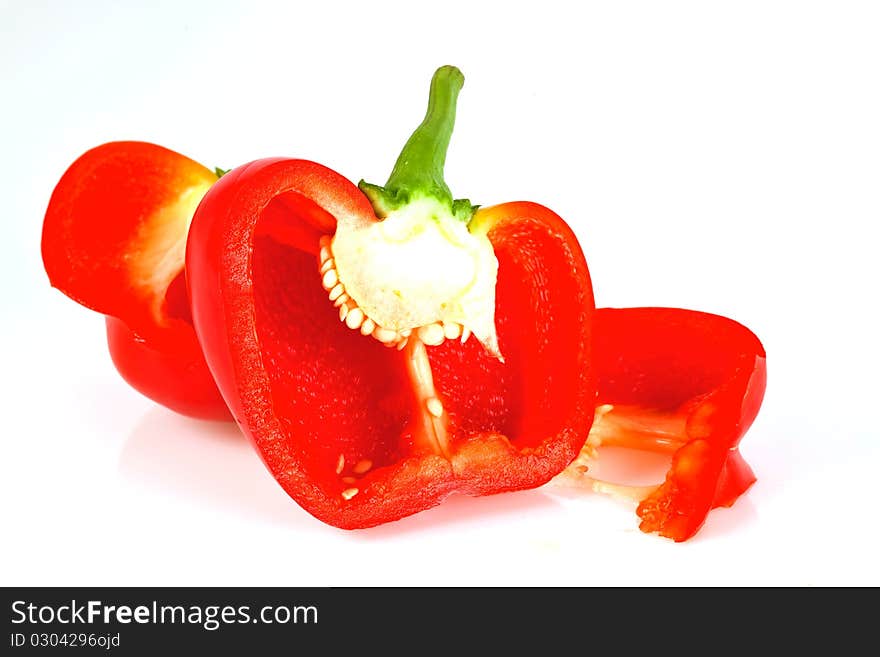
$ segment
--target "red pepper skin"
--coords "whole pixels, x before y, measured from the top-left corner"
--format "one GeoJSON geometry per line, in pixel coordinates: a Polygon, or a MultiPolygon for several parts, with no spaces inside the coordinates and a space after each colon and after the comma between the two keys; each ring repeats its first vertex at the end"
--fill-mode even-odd
{"type": "Polygon", "coordinates": [[[185,242],[188,226],[197,203],[218,177],[211,171],[191,159],[157,145],[141,142],[110,142],[87,151],[69,167],[55,187],[44,217],[41,245],[43,263],[52,285],[79,303],[106,316],[108,347],[116,369],[130,385],[154,401],[185,415],[208,419],[229,419],[229,413],[209,373],[192,326],[183,272],[185,242]]]}
{"type": "Polygon", "coordinates": [[[748,328],[728,318],[707,313],[673,308],[598,309],[594,329],[594,363],[599,374],[598,403],[614,406],[599,422],[606,424],[602,444],[672,452],[672,462],[663,484],[640,502],[636,512],[641,519],[640,528],[681,542],[698,532],[711,508],[729,506],[757,480],[738,450],[739,442],[758,414],[766,386],[766,354],[761,342],[748,328]]]}
{"type": "Polygon", "coordinates": [[[436,505],[453,492],[480,495],[540,486],[563,469],[577,454],[592,423],[596,382],[590,362],[591,324],[594,304],[587,266],[577,240],[561,218],[539,205],[519,202],[482,210],[473,220],[484,222],[499,261],[495,320],[505,364],[489,356],[477,342],[448,341],[428,351],[435,384],[450,417],[450,451],[446,457],[423,448],[404,365],[405,354],[345,328],[321,286],[317,257],[320,237],[335,231],[335,216],[350,212],[376,220],[370,202],[352,183],[326,167],[304,160],[264,159],[240,167],[225,175],[208,193],[194,216],[187,245],[186,268],[195,328],[211,371],[233,415],[281,486],[305,510],[326,523],[345,529],[364,528],[396,520],[436,505]],[[372,466],[367,473],[340,479],[366,458],[372,466]]]}
{"type": "Polygon", "coordinates": [[[155,402],[188,417],[210,420],[231,420],[229,412],[213,380],[191,327],[178,335],[180,348],[172,350],[153,347],[135,333],[121,320],[107,315],[105,322],[108,346],[112,361],[118,372],[129,385],[155,402]]]}

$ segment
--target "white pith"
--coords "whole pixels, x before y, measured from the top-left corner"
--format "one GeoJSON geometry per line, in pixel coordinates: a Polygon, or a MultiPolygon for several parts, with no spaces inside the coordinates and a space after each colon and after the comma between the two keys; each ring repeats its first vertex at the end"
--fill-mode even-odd
{"type": "Polygon", "coordinates": [[[604,443],[613,443],[615,429],[604,419],[615,407],[607,403],[596,407],[594,414],[594,420],[589,435],[578,455],[570,465],[552,480],[555,485],[585,487],[597,493],[609,495],[616,498],[639,502],[646,498],[658,488],[660,484],[641,486],[605,481],[587,474],[591,466],[599,457],[598,449],[604,443]]]}
{"type": "Polygon", "coordinates": [[[184,190],[175,201],[157,210],[155,216],[141,225],[136,242],[138,257],[131,260],[130,267],[135,285],[150,292],[154,299],[153,314],[163,323],[162,306],[164,302],[164,294],[175,277],[179,275],[185,256],[186,238],[189,226],[198,205],[214,181],[194,185],[184,190]]]}
{"type": "Polygon", "coordinates": [[[485,235],[470,233],[464,223],[453,218],[441,204],[430,199],[420,199],[390,213],[380,222],[367,222],[340,216],[335,236],[322,238],[319,264],[322,283],[333,303],[340,308],[340,321],[388,345],[402,348],[413,333],[425,344],[435,346],[448,339],[467,340],[471,332],[493,356],[503,360],[499,350],[494,315],[498,262],[491,244],[485,235]]]}

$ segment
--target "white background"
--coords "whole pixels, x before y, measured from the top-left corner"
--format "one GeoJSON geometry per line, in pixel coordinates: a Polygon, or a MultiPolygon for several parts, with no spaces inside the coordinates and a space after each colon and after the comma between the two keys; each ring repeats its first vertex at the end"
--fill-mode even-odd
{"type": "Polygon", "coordinates": [[[880,471],[877,261],[880,204],[880,14],[872,2],[515,2],[355,3],[309,2],[21,2],[0,1],[0,183],[2,187],[0,391],[4,422],[0,460],[0,584],[15,585],[878,585],[877,475],[880,471]],[[760,335],[768,352],[769,383],[763,409],[741,448],[760,480],[732,509],[714,511],[698,536],[682,545],[637,531],[633,505],[593,494],[544,489],[479,499],[452,498],[436,509],[372,530],[349,533],[320,524],[285,496],[234,427],[186,420],[152,404],[122,383],[106,354],[102,318],[49,288],[39,255],[42,215],[55,182],[77,155],[102,142],[121,139],[153,140],[211,166],[229,167],[272,154],[319,160],[350,178],[383,182],[405,138],[422,117],[431,72],[449,62],[466,73],[446,174],[454,194],[484,205],[522,198],[546,204],[568,220],[583,244],[600,306],[665,305],[707,310],[736,318],[760,335]]]}

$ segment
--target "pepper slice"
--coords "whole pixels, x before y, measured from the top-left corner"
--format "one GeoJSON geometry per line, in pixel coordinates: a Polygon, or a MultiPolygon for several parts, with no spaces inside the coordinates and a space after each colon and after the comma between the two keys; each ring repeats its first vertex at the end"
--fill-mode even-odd
{"type": "Polygon", "coordinates": [[[594,362],[598,378],[598,404],[595,422],[580,455],[560,477],[563,482],[583,482],[598,491],[627,496],[638,501],[637,514],[641,518],[640,529],[680,541],[688,540],[700,529],[712,507],[731,506],[757,479],[739,451],[738,444],[758,414],[766,386],[766,354],[760,341],[749,329],[731,319],[713,314],[674,308],[602,308],[594,316],[594,362]],[[603,445],[640,449],[671,454],[671,465],[662,485],[643,487],[624,486],[596,480],[589,475],[603,445]]]}
{"type": "Polygon", "coordinates": [[[193,329],[183,270],[187,230],[197,204],[219,177],[213,171],[178,153],[148,142],[109,142],[85,152],[65,172],[53,191],[44,219],[41,245],[44,267],[53,286],[81,304],[105,315],[108,346],[114,365],[125,380],[144,395],[182,414],[207,419],[228,419],[229,413],[209,372],[193,329]]]}
{"type": "Polygon", "coordinates": [[[441,176],[462,74],[450,66],[435,73],[427,117],[405,146],[387,186],[355,185],[328,168],[302,159],[264,159],[242,166],[225,175],[208,193],[194,216],[187,247],[186,268],[195,328],[211,371],[235,418],[283,489],[310,514],[331,525],[352,530],[392,521],[436,505],[453,492],[480,495],[539,486],[561,471],[577,454],[592,423],[596,390],[591,358],[591,322],[594,304],[588,269],[576,237],[562,219],[543,206],[522,201],[475,211],[467,201],[453,201],[441,176]],[[397,267],[413,273],[398,282],[387,273],[397,267]],[[484,330],[489,296],[494,322],[484,330]]]}

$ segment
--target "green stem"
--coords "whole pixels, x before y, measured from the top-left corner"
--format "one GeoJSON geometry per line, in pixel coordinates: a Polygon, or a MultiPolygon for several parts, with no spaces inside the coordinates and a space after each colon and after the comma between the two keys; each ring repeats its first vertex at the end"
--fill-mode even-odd
{"type": "Polygon", "coordinates": [[[370,199],[378,216],[382,217],[416,198],[431,198],[447,206],[452,214],[465,221],[469,220],[475,209],[467,200],[454,200],[444,178],[444,171],[446,155],[454,125],[457,99],[464,82],[464,77],[460,70],[452,66],[443,66],[436,71],[431,82],[428,107],[425,117],[405,144],[384,187],[360,181],[359,187],[370,199]]]}

